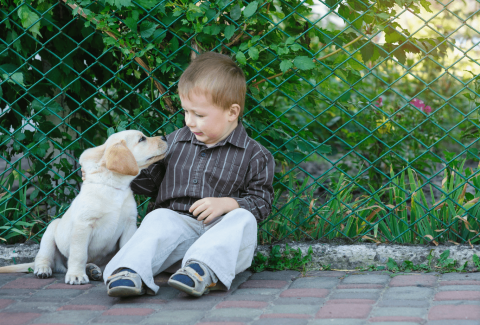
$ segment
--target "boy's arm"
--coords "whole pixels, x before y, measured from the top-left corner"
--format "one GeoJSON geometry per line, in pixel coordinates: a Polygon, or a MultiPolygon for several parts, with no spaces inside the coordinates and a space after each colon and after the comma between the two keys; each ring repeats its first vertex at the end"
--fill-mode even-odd
{"type": "Polygon", "coordinates": [[[246,193],[242,194],[240,198],[233,197],[237,202],[239,206],[251,212],[259,222],[267,218],[271,211],[274,194],[273,183],[275,164],[273,156],[269,153],[265,155],[265,156],[255,160],[250,163],[249,169],[246,180],[246,193]]]}
{"type": "Polygon", "coordinates": [[[142,170],[142,172],[132,181],[131,186],[132,191],[136,194],[145,195],[151,197],[156,197],[160,187],[160,184],[164,177],[166,168],[162,160],[158,162],[153,164],[146,169],[142,170]]]}

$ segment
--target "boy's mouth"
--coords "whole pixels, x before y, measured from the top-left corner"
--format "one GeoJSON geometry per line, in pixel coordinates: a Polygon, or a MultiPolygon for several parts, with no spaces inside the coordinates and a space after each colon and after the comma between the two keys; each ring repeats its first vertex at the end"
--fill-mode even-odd
{"type": "Polygon", "coordinates": [[[202,132],[195,132],[191,131],[196,135],[199,136],[203,134],[202,132]]]}

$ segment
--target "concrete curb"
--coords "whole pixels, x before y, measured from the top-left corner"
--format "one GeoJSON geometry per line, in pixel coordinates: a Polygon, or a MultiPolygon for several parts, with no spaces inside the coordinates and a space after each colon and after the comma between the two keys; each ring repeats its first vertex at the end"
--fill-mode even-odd
{"type": "MultiPolygon", "coordinates": [[[[288,244],[290,248],[297,250],[299,247],[303,254],[307,253],[309,247],[311,246],[313,251],[313,258],[311,263],[307,265],[308,269],[316,269],[329,264],[332,269],[353,270],[358,267],[367,267],[371,265],[379,266],[386,265],[389,257],[393,258],[399,265],[406,260],[412,261],[415,264],[428,263],[427,257],[432,249],[436,261],[441,253],[448,249],[451,252],[449,258],[456,260],[458,266],[462,265],[468,260],[468,270],[474,270],[472,258],[474,253],[480,256],[480,245],[474,245],[473,249],[469,246],[464,245],[456,246],[439,246],[435,247],[427,246],[378,245],[374,244],[338,245],[333,244],[311,243],[299,243],[293,242],[288,244]]],[[[13,258],[16,264],[32,262],[39,248],[39,244],[18,244],[14,245],[0,245],[0,266],[4,266],[14,264],[13,258]]],[[[269,254],[271,249],[270,245],[257,246],[257,251],[265,255],[269,254]]],[[[285,249],[285,244],[280,244],[281,250],[285,249]]]]}

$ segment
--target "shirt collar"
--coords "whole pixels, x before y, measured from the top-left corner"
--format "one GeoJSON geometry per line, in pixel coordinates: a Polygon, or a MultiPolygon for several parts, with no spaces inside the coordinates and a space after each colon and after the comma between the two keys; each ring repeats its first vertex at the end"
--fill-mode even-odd
{"type": "MultiPolygon", "coordinates": [[[[237,127],[224,139],[215,145],[214,147],[219,146],[223,146],[227,142],[237,147],[245,149],[248,135],[242,123],[239,120],[237,127]]],[[[188,127],[185,127],[181,129],[176,141],[189,141],[195,144],[205,145],[204,143],[197,140],[194,134],[190,131],[188,127]]]]}

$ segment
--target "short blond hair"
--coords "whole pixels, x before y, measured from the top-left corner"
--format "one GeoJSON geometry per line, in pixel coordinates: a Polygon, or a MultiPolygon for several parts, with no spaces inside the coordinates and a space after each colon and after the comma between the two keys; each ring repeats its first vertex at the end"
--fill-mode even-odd
{"type": "Polygon", "coordinates": [[[240,105],[240,117],[243,115],[246,92],[246,83],[245,76],[241,68],[239,68],[231,58],[225,55],[213,52],[206,52],[194,59],[183,73],[180,78],[178,86],[178,92],[180,96],[190,99],[189,95],[192,91],[197,94],[201,93],[208,97],[213,104],[226,110],[230,108],[234,103],[240,105]]]}

